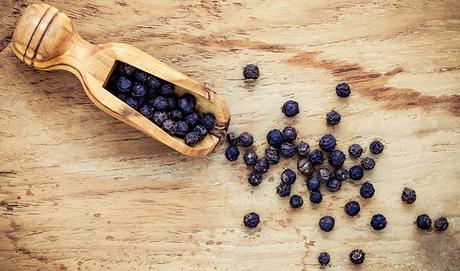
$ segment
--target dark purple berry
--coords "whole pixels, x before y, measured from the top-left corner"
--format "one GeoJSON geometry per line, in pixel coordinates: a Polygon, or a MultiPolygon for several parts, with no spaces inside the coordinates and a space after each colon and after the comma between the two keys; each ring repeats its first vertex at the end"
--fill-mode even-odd
{"type": "Polygon", "coordinates": [[[160,95],[168,96],[174,94],[174,86],[169,84],[165,84],[161,86],[160,91],[160,95]]]}
{"type": "Polygon", "coordinates": [[[152,92],[156,92],[157,89],[159,89],[161,84],[159,80],[153,76],[149,76],[146,81],[147,85],[152,91],[152,92]]]}
{"type": "Polygon", "coordinates": [[[381,230],[385,228],[387,223],[387,221],[384,215],[380,214],[376,214],[371,218],[371,222],[370,223],[371,227],[375,230],[381,230]]]}
{"type": "Polygon", "coordinates": [[[342,151],[338,150],[334,150],[329,154],[328,161],[330,165],[334,167],[338,167],[342,166],[346,158],[344,153],[342,151]]]}
{"type": "Polygon", "coordinates": [[[189,132],[189,126],[185,121],[179,120],[175,123],[177,124],[176,136],[183,137],[189,132]]]}
{"type": "Polygon", "coordinates": [[[318,257],[318,262],[319,262],[321,266],[327,266],[329,264],[330,260],[330,255],[326,252],[321,252],[319,256],[318,257]]]}
{"type": "Polygon", "coordinates": [[[331,171],[329,169],[325,168],[320,168],[318,171],[318,177],[321,181],[326,182],[331,178],[331,171]]]}
{"type": "Polygon", "coordinates": [[[289,169],[285,169],[282,173],[281,176],[281,182],[285,184],[291,185],[295,183],[296,179],[296,174],[293,170],[289,169]]]}
{"type": "Polygon", "coordinates": [[[259,172],[255,171],[254,171],[250,173],[248,177],[248,183],[252,185],[253,186],[257,186],[262,182],[263,176],[259,172]]]}
{"type": "Polygon", "coordinates": [[[235,133],[231,132],[226,135],[226,140],[229,145],[231,145],[236,146],[238,143],[239,138],[238,137],[235,133]]]}
{"type": "Polygon", "coordinates": [[[213,129],[216,123],[216,118],[213,114],[209,113],[202,115],[201,121],[202,125],[209,131],[213,129]]]}
{"type": "Polygon", "coordinates": [[[277,187],[277,194],[281,197],[286,197],[290,195],[291,191],[291,186],[283,183],[280,183],[277,187]]]}
{"type": "Polygon", "coordinates": [[[347,83],[341,83],[336,86],[336,92],[337,96],[344,98],[349,96],[351,92],[350,87],[347,83]]]}
{"type": "Polygon", "coordinates": [[[165,97],[166,99],[167,105],[167,109],[172,110],[176,108],[177,104],[177,100],[175,96],[169,96],[165,97]]]}
{"type": "Polygon", "coordinates": [[[371,170],[375,167],[375,163],[374,159],[373,159],[369,157],[366,157],[362,159],[361,162],[362,167],[366,170],[371,170]]]}
{"type": "Polygon", "coordinates": [[[323,153],[319,150],[315,150],[311,152],[309,156],[309,161],[315,166],[320,165],[322,164],[324,160],[323,153]]]}
{"type": "Polygon", "coordinates": [[[297,168],[302,175],[307,176],[307,177],[312,175],[314,171],[314,169],[313,164],[308,160],[309,159],[303,158],[299,160],[298,159],[297,168]]]}
{"type": "Polygon", "coordinates": [[[240,153],[238,147],[234,146],[230,146],[226,148],[225,152],[225,156],[229,161],[233,161],[237,160],[240,153]]]}
{"type": "Polygon", "coordinates": [[[363,151],[362,147],[358,144],[353,144],[349,146],[348,150],[349,154],[352,158],[356,158],[360,157],[363,152],[363,151]]]}
{"type": "Polygon", "coordinates": [[[191,130],[197,133],[200,137],[201,139],[205,137],[207,133],[206,127],[205,129],[202,125],[198,125],[196,126],[191,130]]]}
{"type": "Polygon", "coordinates": [[[316,177],[312,177],[308,179],[307,178],[306,184],[309,191],[319,191],[320,187],[320,180],[315,176],[316,177]]]}
{"type": "Polygon", "coordinates": [[[444,217],[439,217],[439,218],[435,220],[434,226],[437,231],[445,231],[448,227],[449,224],[447,219],[444,217]]]}
{"type": "Polygon", "coordinates": [[[335,125],[339,124],[341,120],[341,114],[334,110],[332,110],[326,114],[326,118],[327,124],[335,126],[333,125],[335,125]]]}
{"type": "Polygon", "coordinates": [[[296,153],[296,146],[293,144],[289,142],[284,142],[281,146],[279,150],[280,155],[285,158],[289,158],[294,156],[296,153]]]}
{"type": "Polygon", "coordinates": [[[256,65],[252,64],[249,64],[245,66],[243,71],[243,75],[245,79],[250,79],[255,80],[260,76],[260,72],[258,67],[256,65]]]}
{"type": "Polygon", "coordinates": [[[329,232],[334,228],[335,222],[334,218],[330,216],[324,216],[320,219],[319,224],[320,229],[326,232],[329,232]]]}
{"type": "Polygon", "coordinates": [[[269,163],[264,159],[259,159],[256,163],[254,168],[255,168],[256,171],[262,174],[267,172],[269,168],[269,163]]]}
{"type": "Polygon", "coordinates": [[[340,181],[344,181],[349,178],[349,173],[347,169],[343,168],[338,168],[335,173],[335,177],[340,181]]]}
{"type": "Polygon", "coordinates": [[[144,72],[140,70],[137,70],[134,75],[134,76],[137,80],[141,82],[145,82],[146,81],[148,77],[147,73],[144,72]]]}
{"type": "Polygon", "coordinates": [[[184,140],[186,145],[191,146],[195,145],[196,144],[200,141],[200,136],[195,132],[191,132],[187,133],[184,140]]]}
{"type": "Polygon", "coordinates": [[[132,95],[135,97],[141,97],[145,95],[146,94],[146,90],[144,86],[141,84],[136,83],[136,85],[135,83],[132,89],[132,95]]]}
{"type": "Polygon", "coordinates": [[[244,154],[243,159],[246,165],[255,165],[257,163],[258,159],[258,155],[253,151],[248,151],[244,154]]]}
{"type": "Polygon", "coordinates": [[[125,103],[134,109],[138,110],[137,109],[139,104],[137,100],[131,97],[127,97],[125,100],[125,103]]]}
{"type": "Polygon", "coordinates": [[[299,195],[295,195],[291,196],[290,200],[290,204],[292,208],[298,208],[302,206],[303,204],[303,198],[299,195]]]}
{"type": "Polygon", "coordinates": [[[370,151],[374,154],[380,154],[384,149],[384,145],[378,140],[374,140],[370,145],[370,151]]]}
{"type": "Polygon", "coordinates": [[[168,106],[168,104],[166,98],[161,96],[157,96],[159,97],[154,98],[152,105],[155,110],[166,110],[168,106]]]}
{"type": "Polygon", "coordinates": [[[350,179],[355,180],[359,180],[363,178],[364,174],[364,173],[363,169],[361,165],[354,165],[356,166],[352,166],[349,170],[349,173],[350,179]]]}
{"type": "Polygon", "coordinates": [[[177,109],[170,111],[169,114],[169,118],[176,120],[178,120],[182,119],[183,115],[182,111],[181,111],[177,109]]]}
{"type": "Polygon", "coordinates": [[[349,256],[351,262],[355,264],[362,264],[364,261],[365,257],[365,253],[360,249],[356,249],[352,251],[349,256]]]}
{"type": "Polygon", "coordinates": [[[123,76],[129,76],[133,74],[136,68],[130,65],[125,63],[121,63],[119,70],[120,74],[123,76]]]}
{"type": "Polygon", "coordinates": [[[185,94],[179,98],[178,103],[179,108],[185,113],[188,114],[193,112],[196,104],[196,99],[193,95],[189,94],[185,94]]]}
{"type": "Polygon", "coordinates": [[[185,116],[184,120],[188,123],[191,127],[196,125],[200,120],[200,118],[198,114],[194,112],[191,113],[185,116]]]}
{"type": "Polygon", "coordinates": [[[309,198],[311,203],[318,204],[322,201],[322,194],[318,191],[312,191],[311,193],[310,191],[310,196],[309,198]]]}
{"type": "Polygon", "coordinates": [[[426,214],[423,214],[418,216],[416,221],[417,227],[423,230],[429,230],[431,227],[432,221],[430,217],[426,214]]]}
{"type": "Polygon", "coordinates": [[[298,114],[299,112],[299,104],[295,101],[290,100],[286,102],[285,102],[283,106],[282,107],[282,112],[288,117],[292,117],[298,114]]]}
{"type": "Polygon", "coordinates": [[[338,179],[334,178],[332,178],[328,180],[326,184],[327,189],[331,192],[337,192],[341,187],[341,183],[338,179]]]}
{"type": "Polygon", "coordinates": [[[260,222],[260,218],[258,214],[254,212],[253,212],[246,214],[243,219],[243,222],[246,227],[253,228],[257,227],[257,226],[260,222]]]}
{"type": "Polygon", "coordinates": [[[347,215],[352,216],[356,216],[360,211],[360,206],[358,202],[356,201],[351,201],[347,202],[344,208],[347,215]]]}
{"type": "Polygon", "coordinates": [[[366,198],[364,199],[372,198],[375,192],[375,189],[371,182],[365,182],[361,185],[360,192],[361,197],[366,198]]]}
{"type": "Polygon", "coordinates": [[[168,114],[166,112],[162,111],[157,111],[153,113],[153,117],[152,118],[153,122],[159,126],[161,126],[164,121],[168,118],[168,114]]]}
{"type": "Polygon", "coordinates": [[[327,134],[322,137],[321,138],[319,142],[320,149],[326,152],[330,152],[334,150],[336,146],[336,141],[335,137],[331,134],[327,134]]]}
{"type": "Polygon", "coordinates": [[[140,107],[139,112],[147,118],[152,118],[153,114],[153,112],[150,106],[146,105],[144,105],[140,107]]]}
{"type": "Polygon", "coordinates": [[[297,150],[297,154],[301,157],[308,157],[308,156],[310,152],[310,148],[309,144],[303,141],[300,141],[296,148],[297,150]]]}
{"type": "Polygon", "coordinates": [[[125,93],[130,91],[132,84],[130,80],[128,78],[124,77],[121,77],[118,79],[117,86],[118,91],[125,93]]]}
{"type": "Polygon", "coordinates": [[[284,138],[282,132],[277,129],[274,129],[269,131],[266,137],[268,144],[276,148],[280,148],[284,141],[284,138]]]}
{"type": "Polygon", "coordinates": [[[407,204],[411,204],[415,202],[416,200],[416,194],[415,190],[414,190],[410,188],[405,187],[402,192],[401,197],[402,201],[407,204]]]}
{"type": "Polygon", "coordinates": [[[252,135],[248,132],[244,132],[240,134],[239,138],[239,142],[241,146],[245,147],[249,147],[253,144],[254,140],[252,135]]]}
{"type": "Polygon", "coordinates": [[[279,163],[280,157],[279,152],[276,147],[270,146],[265,150],[265,158],[269,164],[275,164],[279,163]]]}
{"type": "Polygon", "coordinates": [[[288,141],[292,141],[296,139],[297,135],[297,131],[296,130],[294,127],[288,126],[289,127],[285,127],[282,132],[283,134],[284,140],[288,141]]]}
{"type": "Polygon", "coordinates": [[[162,124],[162,127],[168,134],[173,135],[176,133],[177,129],[177,125],[175,121],[170,119],[166,119],[162,124]]]}

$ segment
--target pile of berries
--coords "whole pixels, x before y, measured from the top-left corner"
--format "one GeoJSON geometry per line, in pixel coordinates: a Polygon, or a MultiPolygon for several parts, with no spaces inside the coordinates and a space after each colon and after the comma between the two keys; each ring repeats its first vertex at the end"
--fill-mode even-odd
{"type": "Polygon", "coordinates": [[[210,113],[201,114],[196,111],[196,98],[190,94],[185,94],[179,97],[175,92],[175,86],[172,84],[125,63],[117,62],[113,72],[105,88],[115,96],[160,127],[167,133],[172,136],[183,138],[187,145],[192,146],[196,144],[204,138],[209,131],[213,129],[216,123],[216,119],[214,115],[210,113]]]}

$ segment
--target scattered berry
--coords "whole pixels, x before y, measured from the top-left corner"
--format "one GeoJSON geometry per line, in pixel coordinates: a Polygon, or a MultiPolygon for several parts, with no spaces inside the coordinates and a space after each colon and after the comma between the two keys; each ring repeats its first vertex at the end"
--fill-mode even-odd
{"type": "Polygon", "coordinates": [[[300,141],[296,148],[297,150],[297,154],[301,157],[308,157],[308,156],[310,152],[310,148],[309,144],[304,142],[305,141],[300,141]]]}
{"type": "Polygon", "coordinates": [[[286,197],[290,195],[291,191],[291,186],[283,183],[280,183],[277,187],[277,192],[280,197],[286,197]]]}
{"type": "Polygon", "coordinates": [[[276,148],[280,148],[284,141],[284,138],[282,132],[277,129],[274,129],[269,131],[266,137],[268,144],[276,148]]]}
{"type": "Polygon", "coordinates": [[[440,218],[436,219],[434,225],[436,230],[441,231],[445,231],[448,227],[449,224],[447,219],[444,217],[438,217],[440,218]]]}
{"type": "Polygon", "coordinates": [[[292,117],[298,114],[299,112],[299,105],[296,101],[288,100],[290,101],[285,102],[283,106],[282,107],[282,112],[288,117],[292,117]]]}
{"type": "Polygon", "coordinates": [[[320,149],[326,152],[330,152],[334,150],[336,146],[336,141],[335,137],[331,134],[327,134],[322,137],[321,138],[319,142],[320,149]]]}
{"type": "Polygon", "coordinates": [[[356,249],[352,251],[349,256],[351,262],[355,264],[362,264],[364,261],[365,257],[365,253],[360,249],[356,249]]]}
{"type": "Polygon", "coordinates": [[[352,216],[356,216],[360,211],[360,206],[358,202],[356,201],[351,201],[347,202],[344,208],[347,215],[352,216]]]}
{"type": "Polygon", "coordinates": [[[311,191],[319,191],[320,187],[320,182],[318,178],[319,177],[310,177],[306,182],[307,188],[311,191]]]}
{"type": "Polygon", "coordinates": [[[252,64],[248,64],[248,65],[244,67],[243,74],[243,75],[245,79],[249,79],[256,80],[258,77],[259,79],[260,73],[259,69],[256,65],[252,64]]]}
{"type": "Polygon", "coordinates": [[[294,156],[296,153],[296,146],[293,144],[289,142],[284,142],[281,146],[279,150],[280,155],[285,158],[289,158],[294,156]]]}
{"type": "Polygon", "coordinates": [[[320,229],[326,232],[329,232],[334,228],[335,222],[334,218],[330,216],[324,216],[320,219],[319,224],[320,229]]]}
{"type": "Polygon", "coordinates": [[[265,151],[265,158],[269,164],[275,164],[279,163],[280,157],[278,150],[274,147],[273,146],[269,146],[265,151]]]}
{"type": "Polygon", "coordinates": [[[351,144],[348,149],[349,155],[353,158],[357,158],[361,156],[363,152],[363,151],[362,147],[358,144],[351,144]]]}
{"type": "Polygon", "coordinates": [[[311,162],[309,162],[309,160],[305,158],[299,160],[298,159],[297,168],[301,174],[306,176],[310,176],[313,174],[314,170],[313,166],[311,162]]]}
{"type": "Polygon", "coordinates": [[[262,174],[267,172],[269,168],[269,163],[264,159],[260,159],[256,162],[255,166],[255,170],[260,173],[262,174]]]}
{"type": "Polygon", "coordinates": [[[374,159],[369,157],[366,157],[362,159],[361,162],[362,167],[366,170],[371,170],[375,167],[375,163],[374,159]]]}
{"type": "Polygon", "coordinates": [[[374,140],[370,145],[370,151],[374,154],[380,154],[384,149],[384,145],[378,140],[374,140]]]}
{"type": "Polygon", "coordinates": [[[326,252],[321,252],[319,256],[318,257],[318,262],[319,262],[321,266],[327,266],[329,264],[330,260],[330,255],[326,252]]]}
{"type": "Polygon", "coordinates": [[[356,166],[352,166],[349,170],[349,173],[350,179],[355,180],[359,180],[363,178],[364,174],[364,173],[363,169],[361,165],[354,165],[356,166]]]}
{"type": "Polygon", "coordinates": [[[253,186],[257,186],[261,183],[263,178],[262,176],[263,175],[256,171],[252,171],[248,176],[248,183],[252,185],[253,186]]]}
{"type": "Polygon", "coordinates": [[[325,168],[320,168],[318,171],[318,177],[321,181],[326,182],[331,178],[331,171],[329,169],[325,168]]]}
{"type": "Polygon", "coordinates": [[[229,145],[236,146],[238,143],[239,138],[235,133],[231,132],[226,135],[226,140],[229,145]]]}
{"type": "Polygon", "coordinates": [[[341,187],[341,183],[338,179],[334,178],[332,178],[328,180],[326,184],[327,189],[331,192],[337,192],[341,187]]]}
{"type": "Polygon", "coordinates": [[[369,182],[365,182],[361,185],[360,192],[361,197],[366,198],[364,199],[372,198],[375,192],[374,186],[369,182]]]}
{"type": "Polygon", "coordinates": [[[281,182],[285,184],[291,185],[295,183],[296,179],[296,174],[293,170],[289,169],[286,169],[282,172],[281,177],[281,182]]]}
{"type": "Polygon", "coordinates": [[[303,204],[303,198],[301,196],[297,195],[292,195],[294,196],[291,196],[290,200],[290,204],[292,208],[298,208],[302,206],[303,204]]]}
{"type": "Polygon", "coordinates": [[[334,110],[332,110],[326,114],[326,118],[327,124],[334,126],[335,125],[339,124],[341,120],[341,114],[334,110]]]}
{"type": "Polygon", "coordinates": [[[415,202],[416,200],[416,194],[415,190],[414,190],[410,188],[405,187],[401,195],[401,198],[404,203],[411,204],[415,202]]]}
{"type": "Polygon", "coordinates": [[[344,98],[349,96],[351,92],[350,87],[347,83],[341,83],[336,86],[336,92],[337,96],[344,98]]]}
{"type": "Polygon", "coordinates": [[[234,146],[228,146],[225,152],[225,154],[226,158],[230,161],[236,161],[240,153],[238,147],[234,146]]]}
{"type": "Polygon", "coordinates": [[[296,139],[297,135],[297,131],[296,130],[294,127],[288,126],[289,127],[285,127],[282,132],[283,134],[284,140],[288,141],[292,141],[296,139]]]}
{"type": "Polygon", "coordinates": [[[257,226],[260,222],[260,218],[258,214],[254,212],[253,212],[246,214],[243,219],[243,222],[246,227],[253,228],[257,227],[257,226]]]}
{"type": "Polygon", "coordinates": [[[322,201],[322,194],[318,191],[312,191],[314,192],[310,192],[310,196],[309,198],[311,203],[318,204],[322,201]]]}
{"type": "Polygon", "coordinates": [[[381,230],[385,228],[387,223],[387,221],[384,215],[380,214],[377,214],[373,216],[370,223],[371,227],[375,230],[381,230]]]}
{"type": "Polygon", "coordinates": [[[252,135],[251,134],[247,132],[244,132],[240,134],[239,138],[239,142],[241,146],[245,147],[249,147],[253,144],[254,140],[252,135]]]}
{"type": "Polygon", "coordinates": [[[423,230],[429,230],[431,227],[432,221],[430,217],[426,214],[423,214],[418,216],[416,221],[417,227],[423,230]]]}
{"type": "Polygon", "coordinates": [[[309,156],[309,160],[311,163],[311,164],[315,166],[320,165],[322,164],[324,160],[323,153],[322,154],[321,150],[315,150],[311,152],[309,156]]]}
{"type": "Polygon", "coordinates": [[[349,177],[349,173],[347,169],[343,168],[338,168],[335,173],[335,177],[340,181],[344,181],[348,179],[349,177]]]}
{"type": "Polygon", "coordinates": [[[255,165],[258,160],[258,155],[253,151],[248,151],[244,154],[243,159],[246,165],[255,165]]]}
{"type": "Polygon", "coordinates": [[[344,153],[342,151],[338,150],[334,150],[329,154],[328,161],[330,165],[334,167],[338,167],[342,166],[346,158],[344,153]]]}

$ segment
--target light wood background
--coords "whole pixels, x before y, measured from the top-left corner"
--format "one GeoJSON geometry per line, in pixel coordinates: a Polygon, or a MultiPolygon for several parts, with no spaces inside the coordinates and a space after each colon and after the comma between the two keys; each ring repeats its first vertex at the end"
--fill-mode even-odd
{"type": "MultiPolygon", "coordinates": [[[[377,191],[374,199],[366,201],[359,198],[359,184],[347,182],[337,194],[324,192],[324,202],[315,208],[309,203],[303,177],[292,188],[305,197],[306,202],[300,210],[291,210],[287,200],[276,197],[275,190],[282,168],[295,167],[295,159],[286,160],[270,170],[264,182],[255,189],[246,184],[247,169],[242,162],[231,163],[224,160],[224,144],[206,158],[196,159],[182,156],[104,113],[91,104],[76,78],[65,72],[39,72],[20,62],[8,46],[16,21],[29,1],[2,0],[0,16],[0,270],[316,270],[318,252],[328,251],[332,257],[329,270],[459,270],[460,262],[460,162],[460,1],[185,1],[47,1],[70,16],[81,36],[93,43],[125,42],[144,50],[198,80],[206,82],[224,96],[232,112],[231,132],[253,132],[259,154],[264,148],[266,131],[292,124],[300,131],[300,136],[315,147],[321,135],[331,132],[337,136],[339,148],[344,149],[353,141],[366,146],[373,138],[381,138],[386,146],[384,153],[376,158],[377,167],[365,177],[374,183],[377,191]],[[443,214],[450,220],[450,228],[444,233],[418,231],[412,222],[420,212],[435,218],[443,214]],[[262,75],[256,83],[244,83],[241,68],[248,63],[259,63],[262,75]],[[295,99],[301,103],[301,113],[293,119],[284,118],[279,109],[286,99],[295,99]],[[255,231],[242,227],[242,216],[252,209],[260,213],[263,222],[255,231]],[[380,232],[373,232],[367,224],[374,213],[386,214],[388,227],[380,232]],[[358,218],[348,218],[341,207],[352,198],[362,203],[362,211],[358,218]],[[399,199],[404,185],[417,190],[418,199],[413,206],[404,206],[399,199]],[[334,95],[334,86],[341,81],[349,81],[354,91],[349,99],[340,99],[334,95]],[[333,108],[342,113],[343,121],[337,128],[327,128],[324,113],[333,108]],[[367,253],[364,265],[354,268],[347,258],[353,248],[362,248],[367,253]],[[336,217],[336,228],[330,233],[321,232],[317,226],[319,218],[327,214],[336,217]]],[[[348,167],[356,161],[347,161],[348,167]]]]}

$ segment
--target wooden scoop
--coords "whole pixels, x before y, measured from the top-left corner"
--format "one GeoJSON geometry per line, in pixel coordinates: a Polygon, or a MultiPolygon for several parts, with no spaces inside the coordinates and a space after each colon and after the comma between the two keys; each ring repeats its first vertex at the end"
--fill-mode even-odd
{"type": "Polygon", "coordinates": [[[55,8],[46,4],[35,4],[28,7],[25,11],[17,25],[12,40],[12,47],[16,56],[26,63],[40,70],[48,70],[63,69],[75,74],[81,82],[87,95],[95,105],[112,116],[124,122],[186,155],[195,156],[204,156],[211,152],[225,135],[230,119],[229,109],[221,96],[217,95],[214,91],[163,63],[146,53],[130,45],[119,43],[110,43],[98,45],[94,45],[82,39],[74,30],[69,18],[55,8]],[[145,117],[116,97],[104,88],[108,80],[117,60],[126,63],[175,85],[176,93],[180,95],[187,93],[194,95],[197,101],[196,110],[201,113],[208,112],[215,114],[217,121],[215,128],[209,132],[205,138],[193,147],[186,145],[183,139],[171,136],[145,117]]]}

